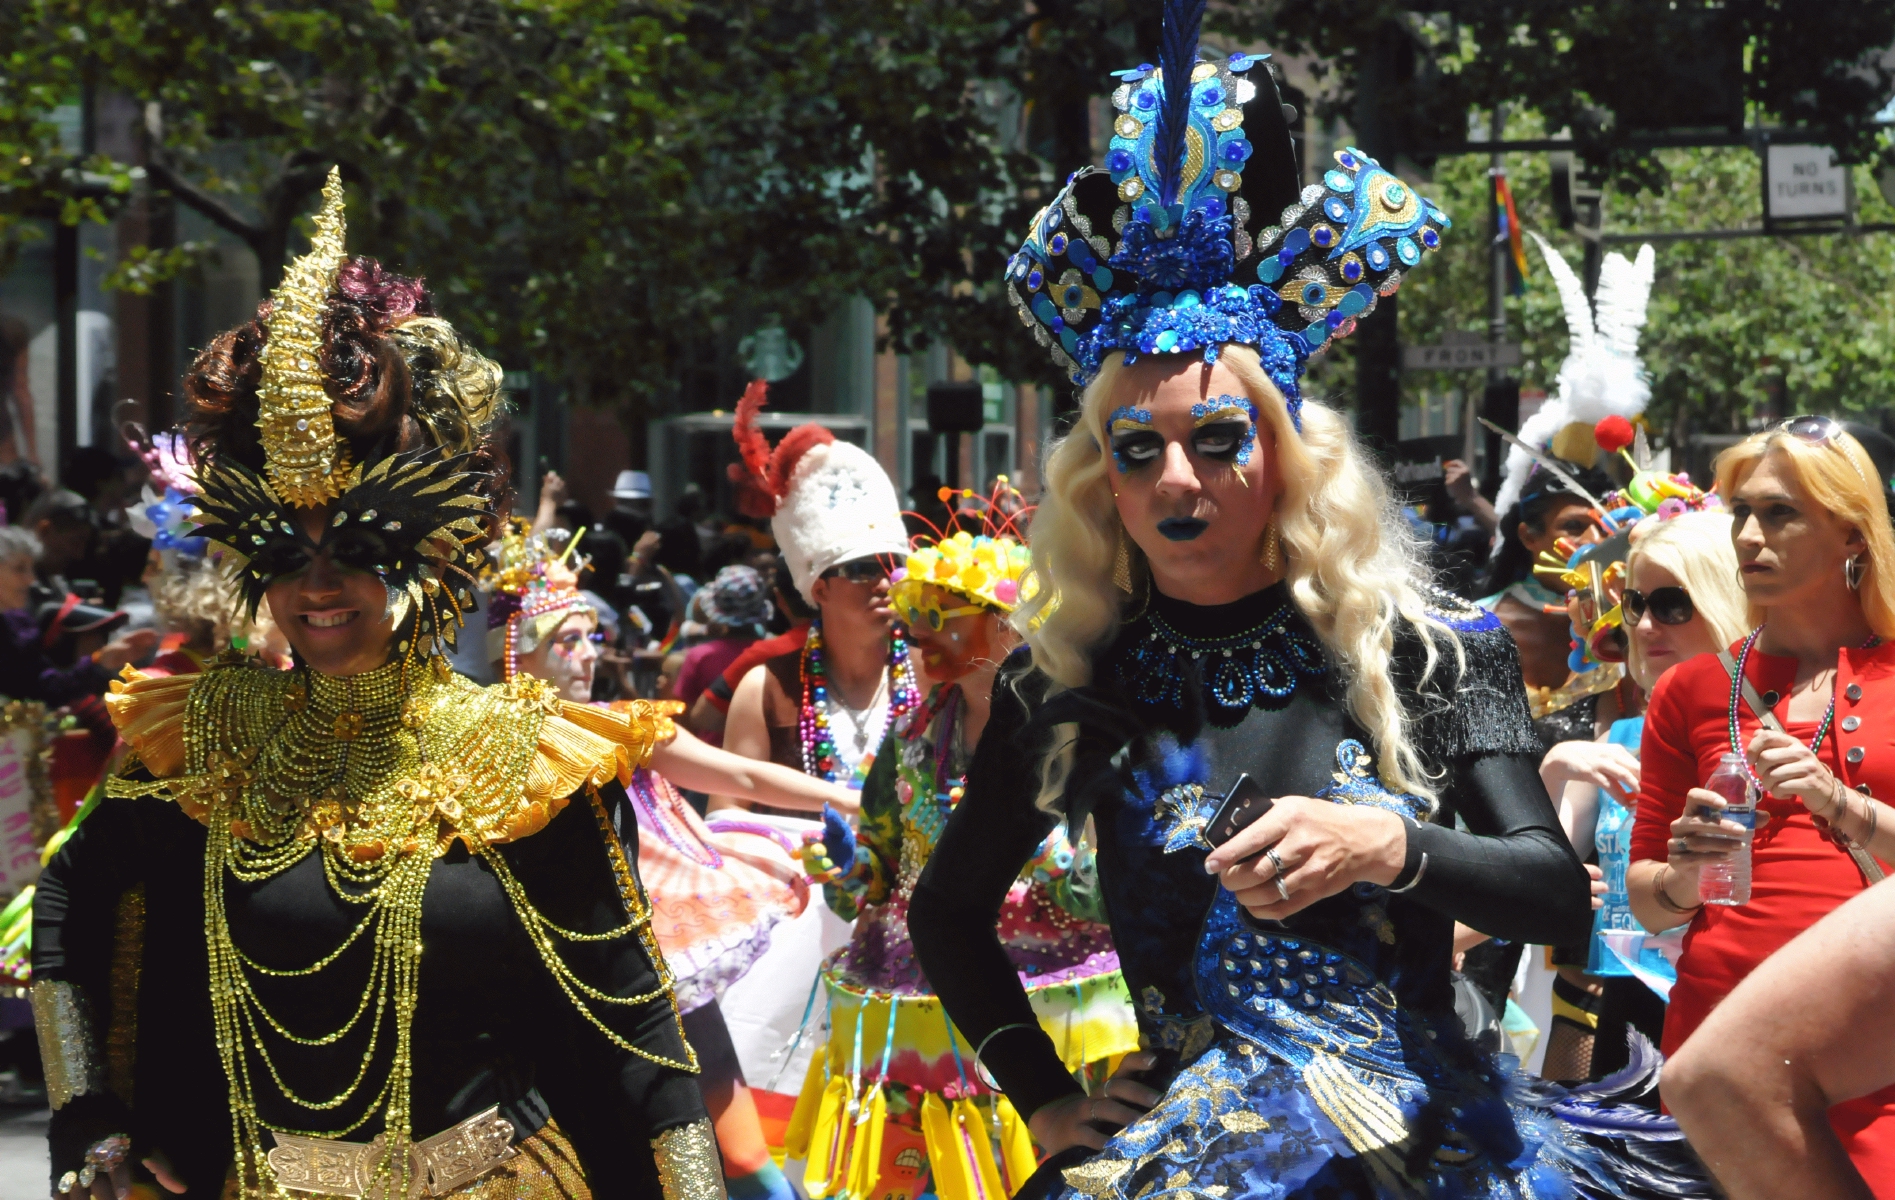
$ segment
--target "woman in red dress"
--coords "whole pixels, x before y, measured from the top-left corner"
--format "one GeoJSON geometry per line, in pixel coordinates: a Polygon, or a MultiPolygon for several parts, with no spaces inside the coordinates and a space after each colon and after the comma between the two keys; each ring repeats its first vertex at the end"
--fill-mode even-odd
{"type": "MultiPolygon", "coordinates": [[[[1895,858],[1895,812],[1878,822],[1870,796],[1895,797],[1895,557],[1895,541],[1876,468],[1857,442],[1827,418],[1798,418],[1730,449],[1717,462],[1717,488],[1733,514],[1733,537],[1754,630],[1729,649],[1735,666],[1784,731],[1766,731],[1718,656],[1704,655],[1679,665],[1659,682],[1650,701],[1643,741],[1641,789],[1627,887],[1636,916],[1653,931],[1690,923],[1664,1028],[1663,1050],[1673,1053],[1726,995],[1769,955],[1865,887],[1865,875],[1849,851],[1852,837],[1885,859],[1895,858]],[[1743,752],[1763,792],[1752,854],[1753,888],[1749,903],[1706,907],[1698,890],[1702,867],[1732,852],[1739,826],[1716,819],[1723,800],[1701,787],[1727,752],[1743,752]]],[[[1878,1194],[1895,1194],[1895,1088],[1831,1107],[1828,1119],[1843,1147],[1878,1194]]]]}

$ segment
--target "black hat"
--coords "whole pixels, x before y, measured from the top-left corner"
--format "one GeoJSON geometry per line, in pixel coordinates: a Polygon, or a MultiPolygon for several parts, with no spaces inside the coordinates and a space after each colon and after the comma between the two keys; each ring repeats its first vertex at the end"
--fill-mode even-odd
{"type": "Polygon", "coordinates": [[[109,633],[129,622],[130,614],[85,603],[78,595],[69,592],[63,601],[46,603],[40,606],[37,616],[44,646],[52,647],[62,637],[94,632],[109,633]]]}

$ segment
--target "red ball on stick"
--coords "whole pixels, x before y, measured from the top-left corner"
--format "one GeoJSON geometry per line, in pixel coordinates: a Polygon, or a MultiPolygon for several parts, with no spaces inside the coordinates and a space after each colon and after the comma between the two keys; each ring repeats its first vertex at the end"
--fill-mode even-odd
{"type": "Polygon", "coordinates": [[[1597,444],[1609,454],[1617,453],[1632,444],[1635,438],[1635,433],[1632,423],[1625,417],[1614,414],[1606,417],[1597,422],[1594,428],[1594,437],[1597,444]]]}

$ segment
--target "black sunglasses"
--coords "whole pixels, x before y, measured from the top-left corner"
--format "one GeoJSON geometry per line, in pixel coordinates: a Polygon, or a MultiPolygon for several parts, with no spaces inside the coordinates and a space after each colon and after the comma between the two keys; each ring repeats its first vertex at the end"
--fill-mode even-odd
{"type": "Polygon", "coordinates": [[[1687,591],[1680,586],[1667,586],[1654,589],[1648,594],[1629,588],[1622,593],[1621,603],[1625,624],[1636,625],[1643,617],[1648,609],[1656,622],[1662,625],[1675,626],[1686,624],[1695,617],[1695,607],[1687,591]]]}
{"type": "Polygon", "coordinates": [[[868,584],[878,582],[886,578],[890,570],[880,559],[871,557],[849,561],[824,571],[820,577],[825,578],[839,577],[856,584],[868,584]]]}

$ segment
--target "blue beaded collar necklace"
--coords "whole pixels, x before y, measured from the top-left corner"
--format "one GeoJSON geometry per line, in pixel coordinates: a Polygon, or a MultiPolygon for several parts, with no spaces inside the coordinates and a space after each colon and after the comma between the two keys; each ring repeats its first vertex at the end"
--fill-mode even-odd
{"type": "Polygon", "coordinates": [[[1300,680],[1325,676],[1328,667],[1319,641],[1295,625],[1295,608],[1286,600],[1261,623],[1236,633],[1213,637],[1194,637],[1182,633],[1155,611],[1145,613],[1146,632],[1118,659],[1117,675],[1137,703],[1184,708],[1189,659],[1201,679],[1208,704],[1233,721],[1254,705],[1271,707],[1291,696],[1300,680]]]}

